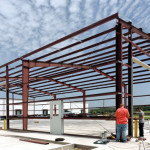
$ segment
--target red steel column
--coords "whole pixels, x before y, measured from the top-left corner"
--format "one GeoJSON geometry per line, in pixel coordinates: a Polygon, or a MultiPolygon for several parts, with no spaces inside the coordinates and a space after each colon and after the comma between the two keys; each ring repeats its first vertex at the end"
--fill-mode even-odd
{"type": "Polygon", "coordinates": [[[83,116],[85,117],[86,116],[85,107],[86,103],[85,96],[85,91],[83,91],[83,116]]]}
{"type": "Polygon", "coordinates": [[[14,117],[14,93],[12,93],[12,104],[13,102],[12,109],[12,114],[14,117]]]}
{"type": "Polygon", "coordinates": [[[8,66],[6,66],[6,116],[7,126],[6,124],[8,130],[9,128],[9,77],[8,66]]]}
{"type": "MultiPolygon", "coordinates": [[[[23,96],[22,94],[23,98],[23,130],[27,130],[28,122],[28,117],[27,119],[28,115],[28,89],[29,75],[29,68],[24,66],[23,67],[23,74],[22,78],[23,76],[22,82],[23,80],[23,96]]],[[[24,64],[24,63],[28,63],[29,62],[24,62],[23,60],[23,66],[24,64]]]]}
{"type": "Polygon", "coordinates": [[[116,93],[117,91],[116,100],[116,108],[117,110],[122,102],[122,78],[123,73],[122,68],[123,55],[121,54],[123,53],[122,50],[122,25],[119,23],[116,27],[116,58],[117,62],[116,65],[116,93]]]}
{"type": "MultiPolygon", "coordinates": [[[[128,67],[128,95],[129,93],[128,98],[128,108],[130,115],[131,119],[129,119],[128,124],[128,135],[133,136],[133,69],[132,54],[132,45],[129,41],[128,50],[128,65],[132,66],[130,67],[132,68],[128,67]]],[[[129,38],[128,36],[129,40],[133,41],[132,40],[132,29],[129,29],[129,38]]]]}

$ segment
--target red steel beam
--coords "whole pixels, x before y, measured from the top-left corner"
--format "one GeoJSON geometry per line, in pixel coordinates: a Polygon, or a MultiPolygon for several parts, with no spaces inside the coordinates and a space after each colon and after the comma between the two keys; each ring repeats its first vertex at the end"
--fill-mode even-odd
{"type": "Polygon", "coordinates": [[[18,87],[22,88],[22,85],[20,84],[10,84],[9,86],[10,88],[14,87],[18,87]]]}
{"type": "Polygon", "coordinates": [[[127,64],[122,64],[123,66],[127,66],[125,67],[131,68],[131,66],[127,64]]]}
{"type": "MultiPolygon", "coordinates": [[[[98,37],[106,34],[114,31],[115,29],[116,28],[113,28],[109,29],[103,32],[96,34],[85,39],[83,39],[80,41],[74,43],[62,48],[57,50],[53,52],[51,52],[42,56],[38,57],[39,58],[34,59],[34,61],[37,60],[41,59],[45,57],[47,57],[61,51],[62,53],[62,51],[70,48],[80,44],[88,41],[98,37]]],[[[75,52],[79,52],[81,50],[78,50],[75,52]]],[[[48,59],[47,63],[49,61],[48,59]]]]}
{"type": "MultiPolygon", "coordinates": [[[[45,91],[44,91],[37,89],[29,87],[27,88],[30,89],[34,91],[38,91],[38,92],[46,94],[51,96],[55,96],[56,95],[45,91]]],[[[23,87],[20,85],[10,85],[10,87],[17,87],[15,86],[19,87],[23,87]]]]}
{"type": "MultiPolygon", "coordinates": [[[[140,48],[144,47],[146,46],[143,46],[140,48]]],[[[141,42],[140,41],[140,43],[141,43],[141,42]]],[[[114,49],[114,51],[115,51],[115,50],[114,49]]],[[[148,52],[148,51],[147,50],[147,52],[148,52]]],[[[135,55],[135,54],[134,53],[134,55],[135,55]]],[[[96,56],[97,56],[97,55],[96,54],[96,56]]],[[[80,59],[80,61],[81,61],[81,60],[80,59]]],[[[89,62],[90,62],[90,61],[89,60],[89,62]]],[[[91,62],[92,62],[92,61],[91,60],[91,62]]],[[[80,64],[79,63],[79,65],[80,65],[80,64]]]]}
{"type": "MultiPolygon", "coordinates": [[[[86,98],[91,97],[105,96],[112,95],[116,95],[118,93],[116,92],[108,92],[110,93],[105,93],[95,94],[89,95],[85,95],[86,98]]],[[[65,100],[72,99],[76,99],[81,98],[82,100],[83,96],[77,96],[75,97],[71,97],[59,98],[59,100],[65,100]]]]}
{"type": "MultiPolygon", "coordinates": [[[[80,58],[84,58],[79,60],[73,61],[73,63],[76,63],[84,61],[86,64],[87,62],[88,61],[85,62],[85,60],[89,60],[91,57],[91,59],[97,57],[105,55],[112,52],[112,53],[116,51],[115,49],[113,50],[99,54],[97,54],[97,55],[85,58],[82,56],[87,56],[94,53],[93,52],[93,51],[88,53],[83,54],[77,57],[80,58]]],[[[106,50],[104,49],[108,50],[107,49],[117,46],[114,44],[109,46],[108,46],[94,51],[95,54],[98,52],[100,51],[98,50],[106,50]]],[[[69,58],[71,59],[67,59],[62,62],[73,60],[77,58],[69,58]]],[[[122,48],[127,48],[127,46],[126,46],[122,48]]],[[[114,54],[110,55],[113,56],[113,55],[114,54]]],[[[94,60],[95,62],[95,59],[94,60]]]]}
{"type": "Polygon", "coordinates": [[[105,73],[100,70],[96,69],[98,68],[93,68],[93,70],[101,74],[110,79],[114,81],[116,81],[116,79],[105,73]]]}
{"type": "MultiPolygon", "coordinates": [[[[56,59],[56,58],[55,59],[52,59],[45,62],[48,62],[56,59]]],[[[74,52],[73,53],[77,53],[79,50],[78,50],[74,52]]],[[[70,59],[65,60],[65,61],[69,61],[70,59]]],[[[61,58],[62,56],[58,57],[57,58],[61,58]]],[[[64,61],[61,61],[60,63],[64,62],[64,61]]],[[[37,69],[33,71],[35,71],[40,69],[37,69]]],[[[86,55],[90,53],[86,53],[86,55]]],[[[83,55],[81,56],[80,57],[83,57],[83,55]]],[[[66,55],[63,55],[65,57],[66,55]]],[[[136,40],[137,38],[135,38],[136,40]]],[[[71,55],[72,53],[70,53],[71,55]]],[[[125,43],[126,41],[124,42],[125,43]]],[[[96,52],[97,50],[95,51],[96,52]]],[[[67,54],[68,57],[68,54],[67,54]]],[[[74,63],[75,63],[76,61],[74,63]]],[[[107,41],[107,40],[106,41],[107,41]]],[[[148,40],[147,40],[148,41],[148,40]]],[[[115,45],[114,45],[115,46],[115,45]]],[[[111,46],[112,47],[112,46],[111,46]]],[[[87,48],[86,49],[87,49],[87,48]]],[[[53,52],[52,52],[53,53],[53,52]]],[[[85,55],[85,54],[84,55],[85,55]]],[[[79,58],[79,57],[78,58],[79,58]]],[[[72,59],[71,59],[72,60],[72,59]]],[[[81,61],[81,60],[80,60],[81,61]]],[[[32,71],[31,71],[32,72],[32,71]]]]}
{"type": "Polygon", "coordinates": [[[55,96],[55,94],[49,93],[45,91],[40,90],[33,88],[30,87],[28,88],[34,91],[38,91],[38,92],[46,94],[51,96],[55,96]]]}
{"type": "MultiPolygon", "coordinates": [[[[106,43],[109,42],[116,40],[115,39],[115,37],[112,37],[112,38],[99,42],[96,43],[85,47],[75,51],[71,52],[68,53],[54,58],[47,61],[50,61],[48,62],[55,61],[57,59],[63,58],[73,54],[77,54],[75,53],[79,52],[90,49],[91,48],[93,48],[106,43]]],[[[63,60],[62,62],[64,62],[63,60]]],[[[69,59],[70,59],[70,58],[69,57],[69,59]]]]}
{"type": "Polygon", "coordinates": [[[60,84],[66,86],[70,88],[72,88],[80,92],[85,92],[83,90],[78,88],[65,83],[61,82],[57,80],[55,80],[51,78],[49,78],[50,81],[60,84]]]}
{"type": "MultiPolygon", "coordinates": [[[[105,93],[95,94],[89,95],[85,95],[85,98],[94,97],[104,96],[111,95],[115,95],[118,93],[116,92],[108,92],[110,93],[105,93]]],[[[83,96],[78,96],[74,97],[70,97],[60,98],[56,100],[64,100],[73,99],[77,99],[81,98],[82,100],[83,96]]],[[[32,101],[28,101],[28,103],[32,103],[45,102],[53,101],[53,99],[47,99],[49,100],[44,100],[32,101]]],[[[14,105],[18,105],[23,103],[21,102],[17,103],[14,104],[14,105]]],[[[13,105],[13,104],[9,104],[9,105],[13,105]]]]}
{"type": "MultiPolygon", "coordinates": [[[[107,30],[103,32],[93,36],[86,39],[84,39],[83,38],[82,43],[86,40],[91,40],[89,39],[94,38],[101,35],[111,32],[115,29],[113,28],[108,30],[107,30]]],[[[14,69],[18,67],[21,67],[21,65],[20,65],[13,67],[8,70],[10,70],[14,69]]],[[[75,46],[75,45],[80,43],[82,42],[78,42],[70,45],[71,46],[75,46]]],[[[48,54],[49,57],[49,55],[50,54],[52,54],[57,52],[60,50],[56,50],[58,51],[53,52],[48,54]]],[[[47,54],[45,55],[44,55],[39,58],[38,59],[40,59],[42,57],[42,58],[47,56],[47,54]]],[[[134,38],[134,39],[138,39],[143,38],[139,36],[139,37],[134,38]]],[[[5,71],[1,72],[0,71],[0,75],[2,73],[5,73],[5,71]]],[[[68,46],[64,48],[69,48],[69,46],[68,46]]],[[[63,48],[61,49],[59,49],[61,50],[65,49],[63,48]]],[[[17,70],[16,74],[18,72],[17,70]]],[[[37,60],[37,59],[33,59],[36,60],[37,60]]]]}
{"type": "MultiPolygon", "coordinates": [[[[62,76],[71,74],[84,71],[84,69],[78,69],[80,70],[76,70],[64,73],[60,74],[57,74],[53,76],[50,77],[52,78],[61,77],[62,76]]],[[[115,60],[113,61],[112,61],[104,63],[94,66],[95,67],[100,67],[112,64],[114,64],[118,61],[115,60]]]]}
{"type": "MultiPolygon", "coordinates": [[[[142,44],[143,42],[138,42],[142,44]]],[[[133,38],[136,39],[136,38],[133,38]]],[[[146,42],[144,41],[144,42],[146,42]]],[[[148,41],[148,40],[147,41],[148,41]]],[[[137,43],[138,44],[138,43],[137,43]]],[[[63,62],[63,61],[62,61],[63,62]]],[[[10,70],[10,69],[9,69],[10,70]]]]}
{"type": "Polygon", "coordinates": [[[129,39],[123,36],[122,37],[123,39],[129,42],[135,47],[143,53],[149,57],[150,57],[150,54],[149,54],[141,48],[134,43],[129,39]]]}
{"type": "MultiPolygon", "coordinates": [[[[29,80],[43,80],[47,78],[41,77],[29,77],[29,80]]],[[[22,80],[22,77],[9,77],[9,80],[22,80]]],[[[6,77],[0,77],[0,81],[5,81],[6,79],[6,77]]]]}
{"type": "MultiPolygon", "coordinates": [[[[51,76],[51,78],[61,77],[62,76],[71,74],[84,71],[86,69],[78,69],[80,70],[67,71],[65,74],[64,72],[61,74],[56,74],[51,76]]],[[[115,60],[114,61],[106,62],[107,63],[102,63],[98,65],[97,65],[93,67],[100,67],[112,64],[114,64],[118,61],[115,60]]]]}
{"type": "Polygon", "coordinates": [[[81,68],[86,69],[91,69],[91,67],[90,66],[82,65],[76,65],[70,64],[56,63],[47,62],[37,61],[29,61],[29,68],[36,67],[53,67],[53,66],[57,67],[61,67],[74,68],[83,69],[81,68]]]}
{"type": "Polygon", "coordinates": [[[21,141],[29,142],[34,143],[46,145],[50,143],[39,140],[26,139],[18,139],[21,141]]]}
{"type": "MultiPolygon", "coordinates": [[[[74,54],[81,51],[82,49],[82,51],[85,50],[86,50],[93,47],[97,46],[101,44],[103,44],[107,42],[109,42],[116,39],[115,38],[114,36],[113,38],[111,38],[107,40],[103,41],[99,43],[94,44],[83,48],[75,51],[73,52],[68,53],[54,58],[54,59],[49,60],[46,62],[51,61],[53,61],[57,59],[58,59],[69,56],[70,55],[74,54]]],[[[70,57],[69,59],[63,61],[61,62],[72,60],[70,57]]],[[[78,58],[82,57],[84,56],[78,56],[78,58]]],[[[95,53],[97,51],[96,49],[95,53]]],[[[104,49],[106,49],[105,47],[104,49]]],[[[126,35],[126,34],[125,33],[125,35],[126,35]]],[[[111,45],[111,47],[112,47],[112,46],[111,45]]],[[[93,53],[93,52],[92,51],[92,53],[93,53]]],[[[87,54],[86,53],[86,55],[87,55],[87,54]]]]}
{"type": "Polygon", "coordinates": [[[23,130],[27,130],[28,124],[28,117],[27,119],[28,115],[28,89],[29,75],[29,68],[24,66],[27,62],[24,62],[23,60],[23,73],[21,74],[23,74],[22,78],[23,84],[23,90],[22,88],[23,92],[22,94],[23,98],[23,118],[24,116],[23,121],[23,130]]]}
{"type": "MultiPolygon", "coordinates": [[[[39,100],[35,102],[36,101],[30,101],[29,103],[39,103],[53,101],[49,99],[45,99],[47,100],[39,100]]],[[[95,101],[108,100],[115,100],[115,98],[114,98],[111,97],[111,98],[100,99],[88,100],[85,101],[95,101]]],[[[150,97],[150,95],[135,95],[137,96],[132,96],[135,97],[150,97]]],[[[72,103],[83,102],[83,100],[78,101],[66,102],[63,103],[72,103]]],[[[19,103],[14,103],[16,104],[11,103],[8,105],[18,105],[23,103],[21,102],[19,103]]],[[[127,92],[126,95],[128,96],[127,92]]],[[[38,105],[39,104],[37,104],[37,105],[38,105]]],[[[40,105],[41,105],[41,104],[40,103],[40,105]]]]}
{"type": "MultiPolygon", "coordinates": [[[[110,39],[94,44],[87,47],[85,47],[81,49],[77,50],[73,52],[68,53],[64,55],[58,56],[60,57],[56,57],[53,59],[51,59],[45,62],[50,62],[55,60],[58,59],[65,57],[69,55],[70,55],[80,52],[84,50],[86,50],[93,47],[97,46],[101,44],[103,44],[107,42],[109,42],[116,39],[114,38],[116,37],[110,39]]],[[[60,50],[64,50],[64,48],[63,48],[59,50],[57,50],[59,53],[60,51],[60,50]]],[[[55,53],[56,51],[55,52],[52,52],[50,53],[51,55],[55,53]]],[[[44,57],[42,56],[40,57],[37,58],[40,59],[44,57]]],[[[42,68],[38,69],[33,70],[35,71],[39,70],[42,68]]],[[[44,55],[45,57],[50,54],[45,54],[47,55],[44,55]]],[[[38,59],[34,59],[33,61],[37,60],[38,59]]],[[[64,61],[59,62],[61,63],[64,61]]],[[[67,47],[69,47],[68,45],[67,47]]],[[[106,49],[105,47],[104,49],[106,49]]],[[[68,62],[68,59],[67,60],[68,62]]]]}
{"type": "MultiPolygon", "coordinates": [[[[112,32],[114,29],[113,27],[112,29],[110,29],[98,34],[99,36],[99,34],[102,35],[106,33],[112,32]]],[[[47,57],[47,53],[46,55],[44,55],[36,59],[33,60],[41,59],[41,57],[44,58],[42,57],[47,57]]],[[[51,54],[53,54],[59,51],[58,49],[57,51],[49,53],[48,56],[51,54]]],[[[139,37],[134,38],[134,40],[142,38],[142,37],[139,36],[139,37]]],[[[69,48],[69,46],[63,48],[59,50],[64,50],[64,48],[67,49],[65,48],[69,48]]],[[[69,45],[71,46],[75,46],[76,43],[73,44],[69,45]]],[[[85,39],[82,40],[82,44],[83,43],[85,39]]],[[[20,67],[20,65],[19,65],[14,68],[19,67],[20,67]]],[[[91,39],[91,37],[90,37],[86,39],[91,39]]],[[[98,35],[94,35],[94,37],[96,36],[98,35]]],[[[77,42],[77,43],[81,43],[81,42],[77,42]]],[[[125,33],[124,35],[126,35],[125,33]]],[[[11,69],[13,69],[12,67],[11,69]]],[[[148,40],[147,39],[147,41],[148,41],[148,40]]],[[[10,69],[9,68],[9,70],[10,70],[10,69]]]]}
{"type": "Polygon", "coordinates": [[[127,29],[131,29],[132,27],[132,32],[136,33],[142,36],[142,37],[147,39],[150,40],[150,36],[147,34],[143,32],[135,27],[130,24],[132,23],[129,23],[119,18],[119,22],[117,22],[122,24],[122,26],[123,26],[127,28],[127,29]]]}

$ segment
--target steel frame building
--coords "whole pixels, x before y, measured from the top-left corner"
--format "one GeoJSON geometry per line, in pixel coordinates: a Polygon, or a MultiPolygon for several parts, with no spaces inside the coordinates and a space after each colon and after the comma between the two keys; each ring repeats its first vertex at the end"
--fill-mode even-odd
{"type": "MultiPolygon", "coordinates": [[[[0,90],[6,92],[7,122],[7,129],[9,129],[9,120],[14,118],[9,115],[9,105],[23,105],[23,130],[28,130],[28,119],[31,119],[28,115],[28,103],[36,103],[57,100],[61,100],[65,101],[69,99],[72,103],[79,100],[83,102],[83,114],[86,119],[85,106],[86,101],[94,101],[96,97],[111,96],[105,99],[111,98],[115,100],[117,109],[124,99],[125,106],[128,104],[128,109],[131,116],[133,116],[133,84],[147,83],[150,82],[150,73],[145,69],[132,63],[132,56],[137,57],[142,61],[149,64],[150,56],[150,35],[145,33],[141,29],[134,27],[131,22],[127,22],[118,17],[118,13],[117,13],[90,25],[75,32],[59,39],[42,47],[13,60],[1,66],[0,67],[0,90]],[[22,102],[18,103],[9,103],[9,93],[20,95],[22,95],[22,102]],[[103,93],[99,92],[102,89],[108,89],[114,90],[103,93]],[[79,93],[76,95],[63,97],[62,94],[68,95],[71,93],[79,93]],[[71,41],[72,38],[78,38],[76,42],[71,41]],[[89,94],[89,91],[96,91],[96,93],[89,94]],[[28,97],[33,98],[33,100],[28,101],[28,97]],[[46,96],[50,96],[52,98],[45,99],[46,96]],[[39,97],[44,97],[43,100],[39,97]],[[108,27],[110,29],[104,29],[108,27]],[[128,99],[126,104],[127,97],[128,99]]],[[[133,119],[130,118],[128,127],[129,135],[133,136],[133,119]]],[[[98,99],[99,100],[103,100],[106,98],[98,99]]]]}

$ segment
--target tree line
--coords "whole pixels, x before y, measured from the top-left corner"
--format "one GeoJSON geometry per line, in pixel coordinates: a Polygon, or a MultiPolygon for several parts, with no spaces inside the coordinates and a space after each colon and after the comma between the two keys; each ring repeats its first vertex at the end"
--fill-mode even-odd
{"type": "MultiPolygon", "coordinates": [[[[95,114],[99,113],[103,113],[101,114],[106,113],[113,113],[117,110],[116,109],[115,107],[106,107],[108,108],[103,107],[105,108],[91,109],[90,108],[89,113],[95,114]]],[[[150,106],[133,106],[133,112],[137,112],[137,107],[139,107],[144,111],[150,111],[150,106]]]]}

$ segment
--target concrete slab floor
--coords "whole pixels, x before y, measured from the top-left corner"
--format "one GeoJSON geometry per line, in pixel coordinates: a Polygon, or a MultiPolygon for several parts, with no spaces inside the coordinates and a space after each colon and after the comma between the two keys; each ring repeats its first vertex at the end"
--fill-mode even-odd
{"type": "MultiPolygon", "coordinates": [[[[92,138],[88,138],[77,136],[57,135],[52,135],[47,133],[43,133],[23,132],[16,132],[0,130],[0,149],[7,150],[20,150],[18,149],[25,150],[30,150],[28,149],[37,150],[48,150],[60,147],[64,146],[63,145],[50,143],[51,144],[45,145],[44,145],[32,143],[21,141],[19,141],[19,138],[11,137],[14,136],[21,136],[31,138],[36,138],[55,141],[54,140],[59,137],[64,138],[65,138],[65,142],[73,144],[79,144],[92,146],[96,146],[97,148],[93,150],[120,150],[124,149],[131,150],[138,150],[139,148],[139,142],[135,142],[136,138],[132,138],[128,143],[123,143],[112,141],[105,145],[99,144],[92,144],[99,139],[92,138]]],[[[74,133],[77,134],[96,135],[100,135],[100,132],[105,130],[97,123],[98,122],[104,125],[104,127],[112,131],[115,129],[115,122],[111,121],[97,120],[97,122],[90,120],[66,120],[65,123],[65,132],[72,134],[74,133]]],[[[150,131],[149,122],[147,121],[146,120],[144,129],[145,133],[145,137],[148,139],[144,142],[146,149],[146,150],[150,150],[150,131]]],[[[34,129],[35,130],[44,129],[48,131],[49,126],[46,126],[49,124],[49,120],[43,120],[39,123],[43,126],[40,128],[39,124],[38,127],[34,123],[35,119],[33,121],[30,125],[30,129],[34,129]],[[46,123],[44,125],[44,122],[48,122],[46,123]]],[[[0,121],[0,127],[3,126],[3,121],[0,121]]],[[[15,124],[14,122],[14,126],[22,126],[19,124],[15,124]]],[[[141,150],[143,150],[144,149],[142,143],[141,146],[141,150]]],[[[19,122],[14,121],[17,123],[19,122]]]]}

